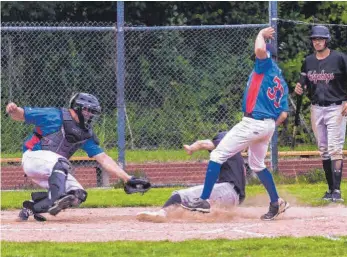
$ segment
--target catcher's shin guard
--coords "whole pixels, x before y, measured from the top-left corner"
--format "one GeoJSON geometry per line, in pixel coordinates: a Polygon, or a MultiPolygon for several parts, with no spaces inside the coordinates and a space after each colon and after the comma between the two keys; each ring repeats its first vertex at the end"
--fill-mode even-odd
{"type": "Polygon", "coordinates": [[[70,169],[71,168],[68,162],[61,158],[58,161],[53,168],[53,171],[51,175],[48,180],[49,186],[49,197],[52,201],[53,203],[64,195],[65,195],[66,185],[67,176],[70,169]]]}

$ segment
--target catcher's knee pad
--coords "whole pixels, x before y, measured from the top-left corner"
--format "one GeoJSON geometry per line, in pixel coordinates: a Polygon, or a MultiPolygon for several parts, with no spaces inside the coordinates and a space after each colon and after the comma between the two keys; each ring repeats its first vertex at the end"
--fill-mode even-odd
{"type": "Polygon", "coordinates": [[[33,201],[36,202],[40,201],[48,197],[48,192],[32,192],[31,195],[33,201]]]}
{"type": "Polygon", "coordinates": [[[53,168],[53,172],[57,170],[60,171],[64,172],[66,175],[71,172],[72,168],[72,166],[70,162],[65,158],[59,158],[57,162],[56,163],[53,168]]]}
{"type": "Polygon", "coordinates": [[[71,203],[73,207],[74,206],[78,206],[82,203],[86,201],[87,198],[87,194],[88,195],[86,191],[82,189],[79,189],[75,190],[71,190],[66,194],[70,194],[75,196],[75,199],[73,203],[71,203]]]}
{"type": "Polygon", "coordinates": [[[66,186],[67,175],[71,169],[71,166],[69,162],[64,158],[59,158],[58,161],[53,168],[52,174],[51,175],[48,180],[49,185],[50,199],[51,199],[53,203],[58,199],[65,194],[66,186]]]}

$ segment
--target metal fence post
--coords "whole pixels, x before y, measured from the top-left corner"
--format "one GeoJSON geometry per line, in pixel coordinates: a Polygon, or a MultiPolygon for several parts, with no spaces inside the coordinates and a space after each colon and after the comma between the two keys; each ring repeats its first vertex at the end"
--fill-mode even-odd
{"type": "Polygon", "coordinates": [[[125,78],[124,74],[125,70],[124,45],[124,1],[118,1],[117,4],[117,72],[117,111],[118,115],[117,120],[118,147],[118,161],[124,170],[125,168],[125,109],[124,90],[125,78]]]}
{"type": "MultiPolygon", "coordinates": [[[[271,159],[271,167],[273,172],[277,172],[278,170],[278,130],[276,126],[270,145],[271,159]]],[[[277,27],[277,1],[270,1],[269,4],[269,20],[270,26],[274,28],[276,32],[275,37],[274,35],[274,40],[271,41],[271,44],[273,44],[274,48],[277,49],[277,32],[278,34],[277,27]]]]}

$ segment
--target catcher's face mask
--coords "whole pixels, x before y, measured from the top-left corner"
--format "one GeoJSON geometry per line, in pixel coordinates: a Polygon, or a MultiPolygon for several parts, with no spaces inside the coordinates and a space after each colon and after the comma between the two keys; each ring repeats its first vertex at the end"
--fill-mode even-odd
{"type": "Polygon", "coordinates": [[[79,94],[74,95],[70,101],[70,108],[71,108],[76,111],[77,114],[79,119],[79,126],[84,129],[90,129],[92,126],[98,119],[101,113],[101,108],[98,99],[94,96],[90,94],[84,93],[77,93],[79,94]]]}
{"type": "Polygon", "coordinates": [[[100,108],[94,108],[82,107],[82,108],[81,112],[84,120],[84,127],[87,129],[91,128],[97,121],[99,119],[101,112],[100,108]]]}

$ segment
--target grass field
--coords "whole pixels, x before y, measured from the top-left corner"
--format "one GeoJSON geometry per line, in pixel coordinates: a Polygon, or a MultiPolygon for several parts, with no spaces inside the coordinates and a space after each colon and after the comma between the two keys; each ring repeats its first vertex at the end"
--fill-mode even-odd
{"type": "MultiPolygon", "coordinates": [[[[254,256],[341,256],[347,256],[347,236],[338,238],[311,237],[301,238],[292,238],[284,237],[271,239],[267,238],[260,239],[228,240],[190,240],[182,242],[170,242],[166,241],[154,242],[143,242],[124,241],[81,243],[62,243],[42,242],[24,243],[1,241],[1,256],[24,256],[28,257],[51,256],[106,256],[122,256],[126,257],[135,256],[254,256]]],[[[119,207],[161,206],[176,188],[154,188],[144,195],[126,195],[122,189],[88,189],[88,199],[80,208],[119,207]]],[[[278,185],[279,194],[296,199],[296,205],[323,206],[328,204],[320,199],[326,188],[325,182],[315,184],[302,184],[278,185]]],[[[20,209],[22,201],[30,198],[30,191],[1,191],[1,209],[20,209]]],[[[266,194],[262,185],[248,185],[247,190],[247,199],[263,194],[266,200],[266,194]]],[[[342,182],[342,191],[347,193],[347,181],[342,182]]]]}
{"type": "Polygon", "coordinates": [[[347,256],[347,237],[333,238],[330,239],[321,237],[293,238],[284,237],[272,239],[248,239],[231,241],[227,240],[192,240],[181,242],[170,242],[166,241],[156,242],[137,242],[125,241],[85,243],[60,243],[44,242],[24,243],[2,242],[1,257],[17,256],[30,257],[34,256],[41,257],[54,256],[58,257],[63,256],[69,257],[92,256],[108,257],[113,256],[131,257],[138,256],[144,257],[151,256],[165,257],[208,256],[230,256],[235,257],[239,256],[256,257],[271,257],[288,256],[292,257],[299,256],[303,257],[316,256],[347,256]]]}

